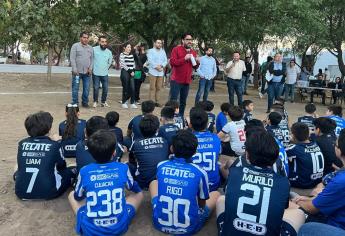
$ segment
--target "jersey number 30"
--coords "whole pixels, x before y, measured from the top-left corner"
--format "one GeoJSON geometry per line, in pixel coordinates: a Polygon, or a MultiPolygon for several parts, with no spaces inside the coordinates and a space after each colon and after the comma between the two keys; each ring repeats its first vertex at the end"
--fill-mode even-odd
{"type": "Polygon", "coordinates": [[[167,220],[164,220],[160,218],[158,218],[158,222],[162,225],[170,227],[171,226],[186,228],[190,225],[190,219],[189,215],[190,201],[186,199],[179,199],[179,198],[174,200],[170,197],[162,195],[161,195],[159,199],[159,200],[162,204],[165,203],[167,204],[167,208],[162,208],[162,213],[166,214],[167,216],[167,220]],[[179,222],[178,213],[179,206],[185,207],[184,208],[184,222],[179,222]]]}

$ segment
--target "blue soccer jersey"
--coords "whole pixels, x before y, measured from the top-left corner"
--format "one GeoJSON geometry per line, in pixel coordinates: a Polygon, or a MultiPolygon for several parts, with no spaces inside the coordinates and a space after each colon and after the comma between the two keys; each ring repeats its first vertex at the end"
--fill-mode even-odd
{"type": "Polygon", "coordinates": [[[177,113],[177,115],[175,112],[174,117],[175,125],[180,129],[184,129],[186,126],[185,119],[181,115],[177,113]]]}
{"type": "Polygon", "coordinates": [[[303,123],[307,125],[309,129],[310,139],[311,141],[315,141],[316,140],[315,129],[315,125],[313,123],[315,119],[313,116],[307,115],[305,116],[299,117],[297,121],[303,123]]]}
{"type": "Polygon", "coordinates": [[[288,121],[287,119],[283,119],[279,124],[279,126],[281,130],[283,136],[283,140],[281,141],[285,148],[286,147],[289,145],[290,141],[290,133],[288,121]]]}
{"type": "Polygon", "coordinates": [[[278,126],[271,125],[267,125],[266,128],[267,132],[271,134],[274,138],[278,139],[283,145],[284,143],[284,136],[282,131],[280,127],[280,126],[276,125],[278,126]]]}
{"type": "MultiPolygon", "coordinates": [[[[76,155],[76,146],[78,142],[85,139],[85,135],[84,132],[86,125],[86,121],[82,119],[79,119],[76,128],[75,132],[76,131],[75,136],[64,139],[62,139],[61,144],[63,148],[65,158],[66,157],[75,157],[76,155]]],[[[63,136],[66,126],[66,121],[64,121],[59,124],[59,135],[62,136],[63,136]]]]}
{"type": "Polygon", "coordinates": [[[214,129],[216,117],[215,114],[214,114],[210,112],[206,113],[208,114],[208,129],[212,134],[214,131],[214,129]]]}
{"type": "Polygon", "coordinates": [[[311,188],[315,186],[322,181],[323,174],[324,168],[324,158],[320,148],[314,141],[309,143],[298,143],[287,148],[286,150],[289,160],[289,178],[291,186],[299,188],[311,188]]]}
{"type": "Polygon", "coordinates": [[[48,137],[42,136],[40,137],[29,137],[19,142],[18,147],[17,162],[18,168],[15,181],[15,194],[21,199],[47,199],[54,198],[61,186],[62,176],[57,172],[60,170],[66,168],[66,164],[63,155],[62,157],[61,145],[60,143],[52,140],[48,137]]]}
{"type": "Polygon", "coordinates": [[[286,176],[289,176],[289,164],[287,154],[285,148],[281,142],[277,139],[275,138],[276,141],[279,147],[279,158],[281,161],[281,162],[283,165],[285,172],[286,176]]]}
{"type": "Polygon", "coordinates": [[[131,137],[133,141],[140,138],[144,138],[143,137],[141,133],[140,128],[139,126],[140,122],[144,116],[145,115],[137,115],[130,121],[128,125],[128,129],[132,131],[132,133],[131,137]]]}
{"type": "Polygon", "coordinates": [[[221,151],[221,142],[217,135],[211,133],[208,131],[206,132],[194,132],[194,134],[198,140],[198,146],[196,154],[192,158],[194,164],[196,164],[207,173],[209,182],[209,187],[210,191],[216,191],[220,184],[219,164],[218,162],[221,151]]]}
{"type": "Polygon", "coordinates": [[[273,236],[280,235],[283,215],[285,210],[288,206],[289,196],[289,184],[288,179],[275,173],[272,169],[266,168],[261,168],[250,165],[246,167],[231,167],[228,180],[225,197],[225,202],[224,223],[222,229],[221,236],[227,236],[234,235],[238,236],[251,235],[264,235],[273,236]]]}
{"type": "Polygon", "coordinates": [[[247,122],[253,119],[253,117],[252,113],[248,111],[245,109],[244,108],[244,112],[243,121],[244,119],[245,123],[249,123],[247,122]]]}
{"type": "Polygon", "coordinates": [[[329,118],[335,121],[336,123],[336,128],[335,133],[337,137],[340,135],[341,130],[345,128],[345,119],[342,118],[342,117],[334,115],[329,116],[326,118],[329,118]]]}
{"type": "Polygon", "coordinates": [[[77,233],[85,235],[119,235],[124,234],[127,230],[130,222],[129,209],[134,210],[133,206],[126,204],[124,187],[135,192],[140,192],[141,190],[133,180],[128,167],[126,164],[115,162],[110,162],[112,163],[100,164],[94,163],[84,167],[80,171],[75,189],[74,198],[79,201],[85,199],[86,199],[86,205],[78,210],[77,225],[76,229],[77,233]]]}
{"type": "Polygon", "coordinates": [[[228,122],[226,115],[222,112],[219,112],[219,113],[216,118],[216,130],[218,134],[222,129],[228,122]]]}
{"type": "Polygon", "coordinates": [[[158,163],[168,159],[169,153],[169,147],[167,142],[164,138],[160,137],[153,137],[149,138],[146,138],[135,140],[130,150],[134,157],[137,163],[136,171],[134,177],[139,184],[143,188],[148,188],[151,181],[153,181],[156,177],[156,172],[158,163]]]}
{"type": "Polygon", "coordinates": [[[187,161],[183,158],[178,158],[174,157],[170,160],[159,163],[157,168],[158,194],[154,203],[153,210],[153,221],[155,228],[163,232],[173,234],[193,234],[200,230],[200,207],[199,209],[197,198],[205,200],[209,199],[208,181],[206,173],[196,165],[187,161]]]}
{"type": "Polygon", "coordinates": [[[169,148],[172,143],[172,139],[176,134],[179,129],[179,127],[174,124],[165,124],[160,127],[158,132],[158,136],[162,137],[167,140],[169,146],[169,148]]]}

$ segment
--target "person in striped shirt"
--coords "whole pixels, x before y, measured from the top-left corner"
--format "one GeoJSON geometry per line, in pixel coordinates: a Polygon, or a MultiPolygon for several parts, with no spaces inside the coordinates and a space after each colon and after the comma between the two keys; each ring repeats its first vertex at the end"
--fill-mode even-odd
{"type": "Polygon", "coordinates": [[[135,95],[134,72],[135,64],[134,57],[132,53],[132,49],[131,44],[128,43],[124,45],[124,50],[120,55],[120,62],[121,72],[120,77],[123,89],[122,94],[122,108],[128,109],[127,101],[130,99],[130,104],[131,102],[130,108],[136,109],[137,107],[135,103],[135,95]]]}

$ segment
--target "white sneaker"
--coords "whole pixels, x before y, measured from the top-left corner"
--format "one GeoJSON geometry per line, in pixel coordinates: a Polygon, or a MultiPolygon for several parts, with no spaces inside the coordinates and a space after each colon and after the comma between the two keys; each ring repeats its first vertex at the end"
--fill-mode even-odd
{"type": "Polygon", "coordinates": [[[260,91],[259,94],[260,99],[264,98],[263,97],[263,95],[260,91]]]}
{"type": "Polygon", "coordinates": [[[124,102],[121,106],[122,108],[127,109],[128,109],[128,105],[125,103],[124,102]]]}
{"type": "Polygon", "coordinates": [[[94,102],[93,104],[93,108],[96,108],[97,106],[97,102],[94,102]]]}
{"type": "Polygon", "coordinates": [[[102,103],[101,102],[101,107],[110,107],[110,105],[106,102],[102,103]]]}
{"type": "Polygon", "coordinates": [[[134,103],[130,105],[130,108],[135,109],[139,108],[134,104],[136,103],[134,103]]]}

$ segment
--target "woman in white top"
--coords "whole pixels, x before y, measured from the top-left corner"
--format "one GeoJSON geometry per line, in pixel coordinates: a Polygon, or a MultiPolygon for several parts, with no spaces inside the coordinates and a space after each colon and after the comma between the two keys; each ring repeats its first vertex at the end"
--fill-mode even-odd
{"type": "Polygon", "coordinates": [[[295,60],[291,58],[289,66],[287,66],[286,72],[285,89],[284,94],[285,92],[285,101],[287,101],[289,97],[290,92],[291,94],[291,101],[293,104],[294,100],[294,92],[295,86],[297,79],[298,75],[300,72],[300,71],[297,65],[296,67],[295,60]]]}

